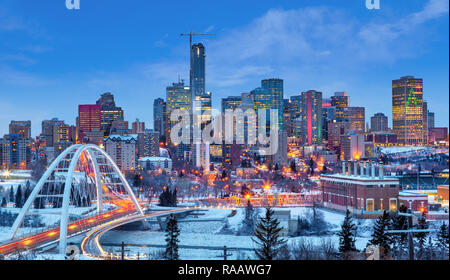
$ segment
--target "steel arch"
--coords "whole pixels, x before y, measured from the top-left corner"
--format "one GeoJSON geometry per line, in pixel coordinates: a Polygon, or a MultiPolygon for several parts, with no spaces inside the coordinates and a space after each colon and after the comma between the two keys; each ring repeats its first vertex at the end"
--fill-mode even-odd
{"type": "Polygon", "coordinates": [[[100,180],[100,174],[97,159],[94,152],[99,152],[113,168],[115,172],[118,176],[135,207],[138,213],[143,216],[144,213],[137,200],[131,188],[120,170],[109,155],[102,149],[95,145],[86,145],[76,144],[68,148],[57,157],[43,175],[31,193],[15,221],[11,229],[10,235],[10,239],[13,240],[22,224],[27,213],[48,179],[58,166],[70,153],[74,153],[71,159],[65,180],[64,187],[63,200],[61,210],[60,235],[59,248],[61,254],[65,254],[65,252],[67,241],[67,231],[69,216],[70,195],[72,186],[72,182],[75,169],[82,153],[86,151],[89,159],[94,166],[95,182],[97,193],[97,209],[98,213],[101,213],[103,209],[103,195],[102,184],[100,180]]]}

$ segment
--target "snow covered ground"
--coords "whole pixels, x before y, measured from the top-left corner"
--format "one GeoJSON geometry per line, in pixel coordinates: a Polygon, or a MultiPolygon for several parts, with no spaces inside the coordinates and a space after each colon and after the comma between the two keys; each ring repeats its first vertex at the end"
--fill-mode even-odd
{"type": "MultiPolygon", "coordinates": [[[[255,245],[251,236],[241,236],[229,234],[219,234],[219,233],[225,222],[179,222],[180,232],[180,255],[181,259],[195,260],[210,260],[223,259],[223,251],[218,249],[226,246],[229,248],[241,248],[242,250],[229,252],[233,254],[229,259],[239,259],[254,258],[254,254],[251,250],[255,245]],[[183,248],[183,246],[195,246],[199,247],[198,249],[190,248],[183,248]],[[204,247],[214,247],[215,251],[204,247]]],[[[101,243],[110,244],[118,244],[122,242],[129,244],[138,244],[143,247],[129,247],[129,254],[132,255],[139,253],[139,255],[153,253],[163,249],[156,246],[165,246],[165,233],[158,230],[156,225],[149,231],[112,231],[105,234],[101,239],[101,243]]],[[[339,240],[337,234],[344,219],[344,215],[340,213],[327,211],[328,210],[318,209],[324,216],[325,221],[329,223],[332,234],[325,236],[312,236],[288,238],[289,243],[295,242],[302,238],[316,245],[320,244],[323,239],[330,239],[337,248],[339,240]]],[[[245,215],[245,208],[238,208],[235,216],[228,218],[232,211],[228,209],[209,209],[205,214],[198,217],[198,219],[219,219],[228,220],[231,229],[236,232],[245,215]]],[[[367,230],[362,230],[358,236],[356,241],[356,245],[359,250],[363,250],[366,246],[370,235],[367,230]]],[[[299,215],[305,215],[310,209],[303,207],[295,207],[291,208],[281,208],[284,210],[291,210],[291,219],[295,219],[299,215]]],[[[359,221],[361,228],[371,228],[372,220],[366,220],[364,221],[359,221]]],[[[106,247],[106,249],[118,253],[119,247],[106,247]]],[[[259,209],[259,216],[264,215],[264,209],[259,209]]],[[[192,221],[192,216],[187,218],[192,221]]]]}

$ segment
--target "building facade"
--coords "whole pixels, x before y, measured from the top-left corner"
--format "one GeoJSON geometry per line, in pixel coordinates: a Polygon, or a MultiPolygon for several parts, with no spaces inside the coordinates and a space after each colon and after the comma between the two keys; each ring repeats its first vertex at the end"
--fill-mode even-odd
{"type": "Polygon", "coordinates": [[[111,127],[113,122],[117,120],[124,120],[124,112],[121,107],[117,107],[114,99],[114,95],[108,92],[103,94],[102,94],[98,101],[97,100],[96,105],[100,106],[101,110],[101,128],[106,138],[111,132],[111,127]]]}
{"type": "Polygon", "coordinates": [[[322,145],[322,92],[311,90],[306,92],[302,92],[301,97],[300,109],[301,127],[301,131],[302,143],[305,145],[322,145]]]}
{"type": "Polygon", "coordinates": [[[137,145],[137,135],[127,135],[123,136],[119,135],[109,135],[105,140],[105,151],[108,153],[118,166],[121,171],[125,172],[135,170],[137,161],[136,155],[137,145]]]}
{"type": "Polygon", "coordinates": [[[388,122],[388,117],[386,116],[382,113],[376,113],[375,115],[371,117],[371,132],[385,132],[389,131],[388,122]]]}

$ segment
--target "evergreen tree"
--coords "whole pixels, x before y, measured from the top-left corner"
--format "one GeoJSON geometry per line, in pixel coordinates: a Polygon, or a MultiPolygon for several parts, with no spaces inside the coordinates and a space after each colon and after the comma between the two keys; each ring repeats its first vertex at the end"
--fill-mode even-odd
{"type": "Polygon", "coordinates": [[[379,217],[375,224],[373,229],[372,238],[369,242],[369,244],[374,245],[381,247],[383,247],[384,251],[384,254],[387,255],[390,253],[390,245],[392,241],[389,234],[385,233],[385,231],[389,229],[390,223],[390,215],[386,212],[388,211],[384,211],[382,216],[379,217]]]}
{"type": "Polygon", "coordinates": [[[15,197],[13,188],[11,185],[9,195],[9,202],[15,202],[15,197]]]}
{"type": "Polygon", "coordinates": [[[1,207],[7,207],[7,202],[5,197],[3,197],[1,203],[1,207]]]}
{"type": "Polygon", "coordinates": [[[259,248],[255,249],[255,253],[260,260],[272,260],[276,258],[282,246],[286,245],[286,240],[280,238],[280,233],[283,228],[279,226],[279,223],[277,219],[273,217],[274,211],[270,208],[266,208],[266,212],[265,217],[260,218],[256,226],[254,234],[255,238],[251,238],[257,244],[259,248]]]}
{"type": "Polygon", "coordinates": [[[179,240],[178,237],[180,232],[177,221],[174,215],[172,214],[171,213],[166,229],[166,249],[163,255],[163,258],[167,260],[179,260],[178,247],[179,240]]]}
{"type": "Polygon", "coordinates": [[[437,244],[440,249],[441,249],[442,253],[443,254],[441,254],[444,259],[448,259],[449,251],[449,229],[448,225],[444,222],[443,222],[437,234],[437,244]]]}
{"type": "Polygon", "coordinates": [[[349,210],[347,209],[345,218],[343,223],[341,227],[341,231],[338,233],[339,239],[339,251],[342,256],[346,259],[348,258],[348,254],[352,252],[357,251],[355,246],[355,242],[356,226],[354,223],[349,210]]]}
{"type": "Polygon", "coordinates": [[[436,254],[435,249],[431,235],[429,235],[428,241],[424,249],[424,253],[422,255],[422,259],[427,260],[432,260],[436,259],[436,254]]]}
{"type": "MultiPolygon", "coordinates": [[[[391,255],[392,256],[397,259],[401,259],[406,252],[407,238],[407,233],[401,233],[399,234],[393,234],[391,237],[392,244],[391,255]]],[[[408,230],[408,224],[405,216],[402,216],[395,212],[390,214],[391,218],[391,230],[408,230]]],[[[407,208],[403,204],[399,207],[398,212],[403,213],[407,213],[407,208]]]]}
{"type": "Polygon", "coordinates": [[[252,235],[254,231],[255,217],[255,210],[250,201],[251,200],[247,200],[247,205],[245,209],[245,216],[242,222],[242,226],[240,230],[238,231],[238,235],[252,235]]]}
{"type": "Polygon", "coordinates": [[[22,190],[21,185],[19,185],[17,191],[16,190],[15,201],[15,207],[18,208],[22,208],[23,204],[22,195],[22,190]]]}
{"type": "MultiPolygon", "coordinates": [[[[414,235],[416,239],[420,249],[421,250],[423,249],[425,244],[428,233],[424,232],[419,232],[421,233],[414,233],[414,235]]],[[[421,230],[428,229],[428,225],[426,221],[426,217],[424,212],[421,217],[421,218],[418,219],[418,225],[417,229],[421,230]]]]}
{"type": "Polygon", "coordinates": [[[24,197],[24,202],[26,202],[31,194],[31,190],[30,186],[29,181],[27,181],[26,190],[25,188],[24,197]]]}

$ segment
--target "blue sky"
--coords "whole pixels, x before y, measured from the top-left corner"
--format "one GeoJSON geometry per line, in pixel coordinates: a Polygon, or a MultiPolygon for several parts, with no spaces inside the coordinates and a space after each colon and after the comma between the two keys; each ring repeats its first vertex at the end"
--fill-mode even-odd
{"type": "Polygon", "coordinates": [[[220,98],[249,91],[259,86],[261,78],[278,77],[285,80],[285,98],[310,89],[323,91],[325,97],[330,96],[336,91],[348,91],[352,106],[365,106],[367,122],[373,113],[382,112],[391,117],[391,80],[407,75],[424,78],[424,97],[429,103],[430,110],[436,112],[436,126],[448,126],[449,79],[449,31],[448,0],[381,0],[381,10],[366,10],[365,0],[242,0],[215,1],[81,0],[81,10],[66,10],[65,0],[0,0],[0,136],[7,133],[9,120],[31,120],[33,137],[40,133],[42,120],[57,117],[73,125],[77,114],[77,104],[94,104],[101,93],[109,91],[115,95],[117,104],[125,109],[125,118],[131,122],[137,118],[146,122],[148,127],[152,127],[152,107],[154,98],[165,97],[165,87],[178,80],[178,75],[187,80],[189,67],[188,40],[178,34],[190,31],[218,33],[215,37],[202,38],[207,54],[207,90],[213,92],[213,105],[219,109],[220,98]]]}

